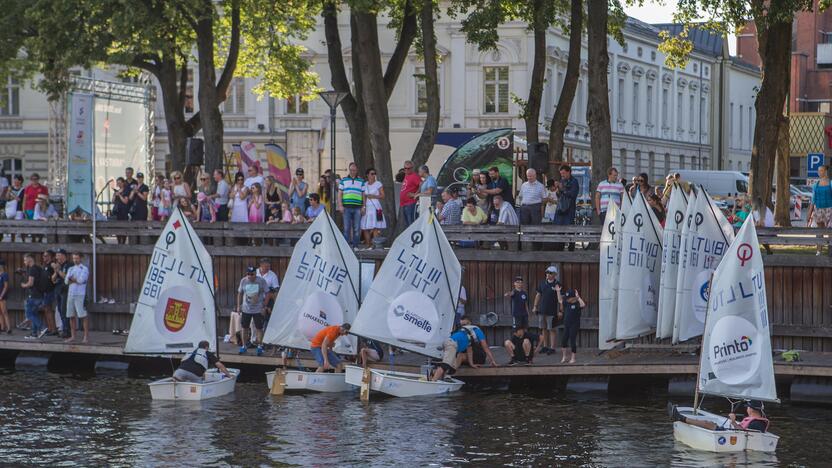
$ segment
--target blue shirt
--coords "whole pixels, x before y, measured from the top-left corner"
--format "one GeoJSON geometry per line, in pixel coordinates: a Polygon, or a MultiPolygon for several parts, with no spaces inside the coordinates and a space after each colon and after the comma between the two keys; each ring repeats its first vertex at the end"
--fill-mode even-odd
{"type": "Polygon", "coordinates": [[[460,330],[451,334],[450,338],[457,343],[457,352],[461,353],[466,351],[469,345],[469,339],[467,334],[464,330],[460,330]]]}
{"type": "Polygon", "coordinates": [[[306,210],[305,215],[307,219],[313,219],[320,215],[324,209],[324,205],[320,204],[319,204],[317,208],[315,208],[312,206],[307,207],[306,210]]]}
{"type": "Polygon", "coordinates": [[[524,290],[519,290],[513,289],[511,296],[511,303],[512,315],[516,317],[522,317],[528,315],[528,292],[524,290]]]}
{"type": "Polygon", "coordinates": [[[437,187],[437,183],[435,179],[432,175],[428,175],[425,179],[421,184],[419,190],[420,194],[425,192],[432,187],[434,191],[433,195],[436,195],[435,190],[437,187]]]}
{"type": "Polygon", "coordinates": [[[824,186],[819,185],[819,182],[815,182],[813,185],[813,202],[816,208],[821,209],[828,208],[832,208],[832,184],[824,186]]]}
{"type": "Polygon", "coordinates": [[[8,282],[9,280],[8,273],[4,272],[0,274],[0,300],[5,300],[7,293],[5,294],[4,295],[3,290],[5,286],[8,282]]]}

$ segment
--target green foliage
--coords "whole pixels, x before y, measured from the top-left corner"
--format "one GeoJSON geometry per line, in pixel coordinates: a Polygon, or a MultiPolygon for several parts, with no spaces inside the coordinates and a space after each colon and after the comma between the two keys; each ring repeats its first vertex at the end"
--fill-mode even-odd
{"type": "Polygon", "coordinates": [[[528,24],[528,28],[532,29],[535,24],[552,25],[569,12],[569,2],[564,0],[547,0],[543,2],[541,8],[535,8],[536,1],[530,0],[451,0],[448,10],[448,14],[453,17],[461,17],[462,31],[466,34],[467,40],[485,50],[496,49],[496,45],[499,40],[498,29],[500,25],[512,21],[520,21],[528,24]]]}

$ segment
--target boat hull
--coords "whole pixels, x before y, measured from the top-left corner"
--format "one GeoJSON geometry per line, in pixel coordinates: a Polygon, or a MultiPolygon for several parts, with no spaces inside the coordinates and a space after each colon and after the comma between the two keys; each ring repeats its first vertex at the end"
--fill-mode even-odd
{"type": "MultiPolygon", "coordinates": [[[[408,397],[442,395],[459,391],[465,383],[453,378],[435,382],[426,380],[424,376],[420,374],[393,371],[378,369],[371,369],[371,375],[370,390],[380,392],[397,397],[408,397]]],[[[346,366],[345,377],[348,384],[361,387],[364,369],[357,366],[346,366]]]]}
{"type": "MultiPolygon", "coordinates": [[[[286,370],[285,385],[284,389],[287,391],[308,391],[329,393],[353,391],[354,387],[346,383],[344,373],[321,373],[292,370],[286,370]]],[[[273,383],[276,371],[266,373],[268,388],[272,388],[273,383]]]]}
{"type": "MultiPolygon", "coordinates": [[[[720,453],[742,452],[744,451],[775,452],[780,437],[767,432],[763,433],[754,431],[732,430],[722,430],[714,431],[678,421],[673,423],[674,431],[674,439],[698,450],[720,453]]],[[[686,417],[710,421],[721,427],[731,427],[727,418],[701,410],[694,414],[693,408],[687,407],[677,407],[679,413],[686,417]]]]}
{"type": "Polygon", "coordinates": [[[151,394],[152,400],[202,400],[219,397],[234,392],[236,381],[240,371],[238,369],[228,368],[231,377],[226,377],[216,369],[206,370],[204,383],[177,382],[171,378],[167,378],[152,382],[148,384],[151,394]]]}

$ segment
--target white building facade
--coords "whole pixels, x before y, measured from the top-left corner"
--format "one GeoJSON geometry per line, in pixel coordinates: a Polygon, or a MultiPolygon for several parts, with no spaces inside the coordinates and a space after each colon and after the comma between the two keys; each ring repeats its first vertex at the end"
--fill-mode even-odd
{"type": "MultiPolygon", "coordinates": [[[[694,37],[696,46],[685,69],[666,68],[664,55],[658,50],[658,31],[675,25],[651,26],[630,18],[624,30],[625,45],[610,39],[609,94],[613,136],[613,162],[627,178],[645,171],[653,182],[678,169],[720,169],[747,170],[750,157],[754,97],[759,81],[759,72],[730,58],[724,39],[704,33],[694,37]]],[[[495,128],[514,127],[519,138],[525,136],[525,125],[513,96],[526,99],[533,61],[533,41],[526,24],[518,22],[502,25],[496,50],[483,51],[466,41],[458,20],[442,15],[435,25],[440,57],[440,132],[473,134],[495,128]]],[[[304,167],[310,181],[329,166],[329,109],[319,97],[307,102],[297,97],[290,99],[259,98],[251,92],[256,80],[235,77],[224,108],[226,150],[239,141],[251,141],[259,147],[272,141],[286,148],[292,168],[304,167]]],[[[26,86],[17,86],[17,107],[0,114],[0,163],[14,172],[47,171],[48,104],[44,96],[26,86]]],[[[425,95],[422,60],[413,47],[388,104],[393,165],[396,169],[411,156],[425,121],[425,95]]],[[[548,141],[548,128],[565,76],[569,36],[552,27],[547,36],[547,66],[540,121],[541,141],[548,141]]],[[[590,136],[586,118],[587,88],[586,46],[584,42],[578,87],[567,127],[565,160],[590,162],[590,136]]],[[[331,87],[322,20],[304,44],[323,89],[331,87]]],[[[163,109],[160,100],[156,104],[155,168],[162,172],[169,160],[163,109]]],[[[350,134],[340,111],[337,120],[337,172],[344,172],[351,158],[350,134]]],[[[394,33],[381,18],[379,30],[383,62],[389,58],[395,45],[394,33]]],[[[435,173],[455,148],[438,144],[427,163],[435,173]]],[[[348,14],[341,12],[339,19],[342,44],[350,44],[348,14]]],[[[348,76],[351,76],[351,52],[348,46],[343,52],[348,76]]],[[[193,72],[189,80],[192,96],[199,78],[193,72]]],[[[194,98],[185,115],[192,115],[198,105],[194,98]]],[[[103,79],[107,73],[96,73],[103,79]]]]}

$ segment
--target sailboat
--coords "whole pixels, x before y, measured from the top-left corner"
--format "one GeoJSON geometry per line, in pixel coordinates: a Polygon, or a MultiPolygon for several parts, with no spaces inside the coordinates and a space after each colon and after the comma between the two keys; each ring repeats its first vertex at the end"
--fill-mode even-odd
{"type": "Polygon", "coordinates": [[[617,302],[620,262],[620,251],[619,247],[621,220],[621,212],[616,203],[611,202],[608,206],[600,238],[599,271],[599,349],[605,350],[614,348],[616,318],[617,314],[617,302]]]}
{"type": "MultiPolygon", "coordinates": [[[[216,312],[212,260],[190,223],[178,207],[172,214],[154,246],[150,262],[138,299],[124,351],[125,354],[142,354],[162,356],[180,355],[194,351],[202,340],[210,342],[209,351],[218,353],[218,343],[216,329],[216,312]]],[[[199,400],[217,397],[233,392],[239,370],[229,368],[230,378],[215,369],[205,371],[203,383],[178,382],[170,377],[149,384],[152,399],[169,400],[199,400]]]]}
{"type": "MultiPolygon", "coordinates": [[[[442,358],[443,344],[451,332],[461,284],[461,266],[437,220],[429,210],[423,210],[418,219],[398,236],[391,247],[362,304],[351,330],[355,335],[433,358],[442,358]]],[[[369,389],[400,397],[446,394],[460,389],[464,382],[451,378],[431,382],[421,374],[371,368],[369,372],[369,389]]],[[[365,370],[357,366],[346,366],[346,383],[361,387],[365,370]]],[[[421,206],[429,206],[428,199],[421,206]]]]}
{"type": "Polygon", "coordinates": [[[679,413],[687,418],[705,420],[714,423],[721,430],[711,430],[678,421],[674,422],[674,438],[696,449],[714,452],[737,452],[749,450],[767,452],[775,452],[779,437],[771,433],[734,429],[727,418],[699,409],[699,394],[725,397],[731,400],[756,400],[779,403],[776,392],[768,317],[764,268],[753,218],[749,216],[713,274],[708,295],[706,323],[703,336],[694,407],[678,408],[679,413]]]}
{"type": "MultiPolygon", "coordinates": [[[[264,342],[295,350],[310,350],[310,340],[322,329],[328,326],[353,322],[359,307],[359,261],[339,231],[333,219],[324,211],[313,222],[295,246],[281,287],[276,298],[272,315],[264,335],[264,342]]],[[[286,390],[329,392],[352,391],[353,387],[345,383],[345,373],[320,373],[298,370],[280,369],[266,373],[268,385],[276,394],[286,390]],[[277,385],[283,388],[275,388],[274,376],[278,377],[277,385]]],[[[355,336],[344,336],[335,341],[334,351],[339,354],[355,354],[357,346],[355,336]]]]}
{"type": "Polygon", "coordinates": [[[700,187],[695,200],[691,200],[692,209],[688,214],[686,230],[682,230],[686,240],[683,243],[685,250],[678,270],[672,339],[673,345],[703,334],[706,311],[708,281],[734,238],[733,228],[719,208],[715,204],[704,188],[700,187]]]}
{"type": "Polygon", "coordinates": [[[622,223],[620,238],[621,245],[619,283],[615,329],[615,339],[620,340],[634,339],[650,333],[655,329],[657,316],[657,305],[660,275],[662,229],[654,212],[648,205],[644,195],[637,190],[630,209],[622,223]]]}
{"type": "Polygon", "coordinates": [[[663,238],[660,289],[656,330],[656,337],[660,339],[672,337],[678,274],[680,259],[680,253],[682,237],[681,230],[684,224],[688,203],[687,196],[681,184],[675,184],[672,189],[667,208],[667,215],[663,232],[663,238]]]}

